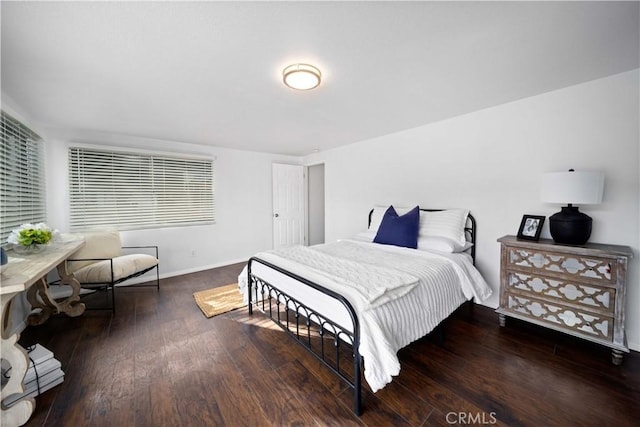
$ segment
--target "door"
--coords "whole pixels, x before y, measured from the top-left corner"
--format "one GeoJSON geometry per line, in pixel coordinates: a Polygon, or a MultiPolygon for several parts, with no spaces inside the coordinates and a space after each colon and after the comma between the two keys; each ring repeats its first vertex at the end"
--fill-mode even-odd
{"type": "Polygon", "coordinates": [[[299,244],[306,244],[305,227],[305,184],[304,167],[296,165],[274,164],[272,169],[273,183],[273,232],[274,248],[299,244]]]}

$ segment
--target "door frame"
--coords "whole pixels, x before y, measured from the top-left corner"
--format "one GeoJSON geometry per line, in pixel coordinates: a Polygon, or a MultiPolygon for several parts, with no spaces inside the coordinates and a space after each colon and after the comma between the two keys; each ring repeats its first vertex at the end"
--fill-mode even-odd
{"type": "Polygon", "coordinates": [[[306,186],[307,190],[307,199],[306,203],[307,213],[307,223],[308,245],[320,243],[325,243],[326,239],[326,228],[325,213],[326,209],[325,182],[325,163],[322,162],[306,166],[307,178],[306,186]],[[322,183],[321,188],[323,199],[321,217],[323,230],[321,242],[312,242],[312,236],[313,234],[311,229],[312,225],[311,218],[315,213],[310,210],[310,205],[314,195],[313,191],[315,187],[311,188],[312,183],[311,176],[311,168],[322,166],[322,183]]]}

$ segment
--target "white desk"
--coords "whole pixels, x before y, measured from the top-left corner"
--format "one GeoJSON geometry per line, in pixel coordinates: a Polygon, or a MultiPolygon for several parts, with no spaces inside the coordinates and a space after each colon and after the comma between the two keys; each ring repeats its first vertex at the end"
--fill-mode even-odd
{"type": "MultiPolygon", "coordinates": [[[[41,310],[29,316],[29,324],[34,325],[44,323],[52,314],[63,313],[73,317],[81,315],[85,309],[85,305],[79,302],[80,285],[73,275],[67,273],[65,260],[85,244],[83,238],[63,243],[52,244],[40,253],[28,255],[17,254],[13,251],[8,251],[9,262],[4,268],[0,277],[1,308],[0,312],[1,330],[1,357],[11,364],[12,376],[1,391],[1,399],[15,393],[23,393],[23,380],[28,368],[28,358],[26,352],[18,343],[19,333],[9,334],[12,329],[10,312],[12,299],[22,292],[27,290],[27,297],[33,308],[40,308],[41,310]],[[46,276],[55,267],[61,279],[61,284],[70,285],[73,294],[63,301],[57,302],[50,296],[46,276]]],[[[1,425],[5,427],[19,426],[25,424],[35,409],[35,400],[31,398],[24,398],[7,407],[1,406],[1,425]]]]}

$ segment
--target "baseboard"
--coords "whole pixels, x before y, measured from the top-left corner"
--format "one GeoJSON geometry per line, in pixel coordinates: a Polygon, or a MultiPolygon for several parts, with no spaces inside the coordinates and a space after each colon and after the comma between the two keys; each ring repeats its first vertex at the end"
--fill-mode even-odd
{"type": "MultiPolygon", "coordinates": [[[[187,274],[194,273],[211,269],[222,267],[229,265],[248,261],[248,258],[240,258],[242,259],[229,260],[217,263],[200,266],[188,269],[162,273],[160,275],[160,279],[163,279],[187,274]]],[[[131,285],[139,284],[148,282],[155,279],[155,269],[154,271],[126,282],[126,284],[131,285]]]]}

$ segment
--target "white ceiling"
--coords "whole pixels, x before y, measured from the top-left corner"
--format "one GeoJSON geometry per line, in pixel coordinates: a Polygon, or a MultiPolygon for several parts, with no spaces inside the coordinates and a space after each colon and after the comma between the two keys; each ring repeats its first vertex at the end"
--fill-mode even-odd
{"type": "Polygon", "coordinates": [[[48,135],[62,134],[71,139],[86,135],[126,135],[283,154],[302,155],[395,132],[639,67],[639,2],[242,2],[1,2],[2,94],[9,97],[48,135]],[[293,62],[309,62],[323,70],[323,81],[319,89],[299,93],[282,85],[282,69],[293,62]]]}

